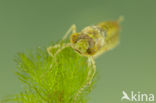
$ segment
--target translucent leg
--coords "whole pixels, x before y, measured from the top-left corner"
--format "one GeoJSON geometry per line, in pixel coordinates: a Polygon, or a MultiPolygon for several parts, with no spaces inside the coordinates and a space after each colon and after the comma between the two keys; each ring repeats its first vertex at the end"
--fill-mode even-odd
{"type": "Polygon", "coordinates": [[[88,72],[88,75],[86,81],[86,83],[80,88],[75,97],[74,99],[75,103],[79,95],[83,92],[85,88],[91,85],[93,79],[96,72],[96,65],[94,60],[93,57],[89,57],[88,59],[90,59],[87,61],[91,62],[90,65],[91,63],[93,68],[93,72],[92,74],[92,70],[91,68],[88,72]]]}
{"type": "Polygon", "coordinates": [[[53,57],[56,56],[60,51],[67,47],[70,46],[70,43],[63,43],[64,40],[67,38],[71,31],[72,33],[76,33],[76,25],[74,24],[67,30],[67,32],[65,33],[64,37],[62,38],[61,43],[55,45],[57,45],[51,46],[47,48],[48,54],[53,57]],[[52,53],[52,51],[57,51],[55,53],[52,53]],[[63,43],[63,44],[62,43],[63,43]]]}
{"type": "Polygon", "coordinates": [[[67,31],[62,39],[63,42],[66,38],[67,38],[70,33],[70,32],[75,33],[76,33],[76,25],[74,23],[67,31]]]}
{"type": "Polygon", "coordinates": [[[52,53],[52,50],[54,50],[61,47],[61,45],[60,44],[56,44],[56,45],[48,47],[47,50],[48,54],[53,57],[54,57],[54,53],[52,53]]]}
{"type": "Polygon", "coordinates": [[[48,48],[47,49],[48,52],[50,56],[55,57],[56,57],[57,54],[67,47],[71,47],[71,44],[69,43],[64,43],[62,44],[57,44],[53,46],[51,46],[48,48]],[[52,50],[55,50],[54,54],[53,52],[52,54],[52,50]]]}
{"type": "Polygon", "coordinates": [[[54,57],[60,52],[64,49],[68,47],[71,47],[71,43],[65,43],[61,46],[62,47],[58,49],[55,54],[54,57]]]}
{"type": "Polygon", "coordinates": [[[93,69],[93,74],[92,74],[90,79],[89,84],[90,85],[95,75],[96,71],[96,67],[95,60],[94,61],[93,57],[90,58],[92,63],[93,69]]]}

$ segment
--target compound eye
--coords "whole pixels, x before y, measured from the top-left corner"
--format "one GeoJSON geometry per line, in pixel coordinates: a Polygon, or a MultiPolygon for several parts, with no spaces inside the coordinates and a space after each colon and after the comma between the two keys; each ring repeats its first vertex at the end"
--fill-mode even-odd
{"type": "Polygon", "coordinates": [[[73,33],[70,37],[70,42],[74,44],[75,43],[76,43],[78,39],[78,35],[80,34],[76,33],[73,33]]]}

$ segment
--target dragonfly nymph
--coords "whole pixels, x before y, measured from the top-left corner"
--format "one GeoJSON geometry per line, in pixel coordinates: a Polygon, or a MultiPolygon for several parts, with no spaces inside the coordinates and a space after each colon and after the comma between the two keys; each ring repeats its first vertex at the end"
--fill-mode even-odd
{"type": "Polygon", "coordinates": [[[117,45],[119,42],[120,24],[120,23],[123,19],[123,17],[121,15],[118,19],[114,21],[110,21],[102,22],[96,25],[90,26],[85,27],[84,29],[79,32],[76,31],[76,26],[75,24],[71,26],[62,39],[63,42],[68,36],[70,33],[70,41],[69,43],[57,44],[48,48],[47,49],[48,53],[53,57],[54,57],[61,51],[65,48],[68,47],[72,47],[75,51],[76,52],[82,56],[84,56],[88,57],[88,66],[92,66],[93,68],[93,73],[89,72],[88,73],[88,78],[86,78],[87,81],[85,85],[80,88],[75,97],[75,100],[77,97],[85,88],[86,87],[90,85],[94,76],[96,72],[96,67],[94,59],[102,54],[107,51],[112,49],[117,46],[117,45]],[[56,52],[54,55],[53,53],[52,55],[51,50],[55,48],[59,48],[56,52]]]}

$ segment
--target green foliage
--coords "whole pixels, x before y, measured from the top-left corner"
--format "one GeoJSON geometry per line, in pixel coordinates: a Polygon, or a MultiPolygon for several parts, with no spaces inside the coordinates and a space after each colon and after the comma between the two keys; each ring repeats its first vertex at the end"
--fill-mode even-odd
{"type": "Polygon", "coordinates": [[[83,85],[86,84],[86,80],[88,75],[89,70],[93,69],[87,65],[87,58],[83,57],[76,53],[75,52],[72,48],[67,48],[61,51],[56,57],[56,58],[50,56],[45,49],[38,48],[35,51],[27,53],[20,53],[16,59],[17,65],[18,70],[17,71],[18,78],[23,82],[24,86],[23,91],[15,96],[15,97],[11,99],[12,102],[19,103],[87,103],[88,99],[87,95],[91,90],[93,86],[93,83],[84,90],[78,97],[76,101],[74,101],[74,98],[76,94],[83,85]]]}

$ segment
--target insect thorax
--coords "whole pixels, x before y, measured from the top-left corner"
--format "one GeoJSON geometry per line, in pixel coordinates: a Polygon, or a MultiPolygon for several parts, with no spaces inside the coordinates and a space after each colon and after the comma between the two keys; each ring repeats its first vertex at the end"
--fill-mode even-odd
{"type": "Polygon", "coordinates": [[[105,31],[100,28],[101,27],[95,26],[89,26],[85,28],[81,31],[82,32],[72,34],[71,37],[72,47],[78,52],[82,55],[87,56],[95,55],[103,46],[105,42],[104,39],[105,41],[105,31]]]}

